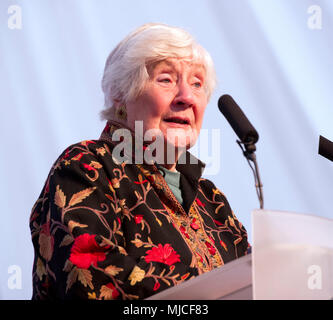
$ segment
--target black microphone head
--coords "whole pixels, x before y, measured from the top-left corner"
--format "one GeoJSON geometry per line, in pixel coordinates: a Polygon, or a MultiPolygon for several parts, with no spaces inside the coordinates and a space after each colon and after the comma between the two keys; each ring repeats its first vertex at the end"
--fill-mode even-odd
{"type": "Polygon", "coordinates": [[[324,137],[322,136],[320,136],[319,141],[319,151],[318,153],[322,156],[332,161],[333,161],[333,142],[332,142],[324,137]]]}
{"type": "Polygon", "coordinates": [[[259,136],[257,132],[240,108],[234,100],[230,95],[224,95],[219,98],[218,103],[218,107],[221,112],[227,120],[241,141],[246,144],[249,143],[255,144],[258,140],[259,136]]]}

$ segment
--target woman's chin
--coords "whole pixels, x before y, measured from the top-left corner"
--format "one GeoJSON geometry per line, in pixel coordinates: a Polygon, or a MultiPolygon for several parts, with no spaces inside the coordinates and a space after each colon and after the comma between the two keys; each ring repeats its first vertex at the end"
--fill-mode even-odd
{"type": "Polygon", "coordinates": [[[185,129],[183,128],[169,128],[164,134],[164,138],[166,142],[169,146],[172,146],[177,149],[188,149],[194,145],[197,139],[197,133],[190,127],[185,129]]]}

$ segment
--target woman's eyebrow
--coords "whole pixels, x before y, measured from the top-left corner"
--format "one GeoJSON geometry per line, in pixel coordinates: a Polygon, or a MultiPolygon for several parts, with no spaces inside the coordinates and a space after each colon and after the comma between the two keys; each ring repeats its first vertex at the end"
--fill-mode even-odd
{"type": "Polygon", "coordinates": [[[165,66],[163,67],[158,70],[158,73],[175,73],[176,71],[175,69],[167,66],[165,66]]]}
{"type": "Polygon", "coordinates": [[[169,70],[174,71],[176,71],[176,66],[171,62],[167,61],[163,61],[160,65],[161,66],[156,67],[160,69],[159,71],[164,70],[171,71],[169,70]]]}

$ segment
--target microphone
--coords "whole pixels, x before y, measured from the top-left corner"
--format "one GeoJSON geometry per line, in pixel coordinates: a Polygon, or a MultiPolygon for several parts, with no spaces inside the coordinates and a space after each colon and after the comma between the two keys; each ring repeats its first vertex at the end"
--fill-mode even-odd
{"type": "Polygon", "coordinates": [[[250,122],[241,109],[230,95],[224,95],[219,98],[218,103],[218,107],[221,113],[222,113],[229,123],[243,144],[254,144],[258,141],[259,137],[257,132],[250,122]]]}
{"type": "Polygon", "coordinates": [[[322,156],[332,161],[333,161],[333,142],[320,135],[319,140],[319,151],[318,153],[322,156]]]}
{"type": "Polygon", "coordinates": [[[258,165],[256,159],[255,151],[256,149],[255,144],[258,140],[259,136],[257,132],[250,122],[241,109],[230,95],[224,95],[219,98],[218,103],[218,107],[220,111],[224,116],[227,120],[241,141],[237,140],[238,145],[239,145],[243,152],[243,154],[246,158],[253,172],[255,181],[255,185],[258,198],[259,199],[260,209],[264,208],[263,186],[260,178],[258,165]],[[254,165],[254,168],[251,164],[250,161],[252,161],[254,165]],[[244,145],[245,151],[244,149],[242,145],[244,145]]]}

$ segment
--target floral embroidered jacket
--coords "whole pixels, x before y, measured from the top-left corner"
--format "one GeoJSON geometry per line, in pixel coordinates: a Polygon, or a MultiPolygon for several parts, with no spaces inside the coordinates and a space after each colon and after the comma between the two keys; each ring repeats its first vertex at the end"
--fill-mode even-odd
{"type": "Polygon", "coordinates": [[[246,231],[231,210],[227,200],[211,181],[201,178],[203,164],[177,164],[177,169],[181,174],[181,182],[183,205],[178,202],[155,165],[120,163],[111,155],[115,145],[111,138],[116,125],[108,123],[99,140],[85,141],[72,145],[65,150],[52,167],[44,187],[31,212],[30,225],[35,254],[33,269],[33,299],[142,299],[203,273],[207,272],[247,253],[248,244],[246,231]]]}

